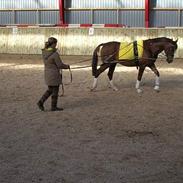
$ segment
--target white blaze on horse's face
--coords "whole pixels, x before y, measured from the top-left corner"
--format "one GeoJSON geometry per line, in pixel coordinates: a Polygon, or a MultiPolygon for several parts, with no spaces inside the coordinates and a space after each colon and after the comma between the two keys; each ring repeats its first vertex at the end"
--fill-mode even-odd
{"type": "Polygon", "coordinates": [[[173,62],[174,56],[175,50],[176,52],[176,46],[170,43],[165,46],[165,50],[164,51],[167,57],[167,59],[166,59],[168,63],[169,63],[173,62]]]}

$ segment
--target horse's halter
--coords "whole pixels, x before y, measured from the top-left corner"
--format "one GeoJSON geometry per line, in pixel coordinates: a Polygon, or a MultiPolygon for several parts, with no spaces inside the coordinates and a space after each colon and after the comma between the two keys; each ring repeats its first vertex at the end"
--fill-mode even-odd
{"type": "Polygon", "coordinates": [[[176,46],[170,43],[168,43],[165,47],[164,51],[166,55],[167,59],[166,59],[168,63],[171,63],[172,62],[174,58],[174,54],[176,50],[176,46]]]}

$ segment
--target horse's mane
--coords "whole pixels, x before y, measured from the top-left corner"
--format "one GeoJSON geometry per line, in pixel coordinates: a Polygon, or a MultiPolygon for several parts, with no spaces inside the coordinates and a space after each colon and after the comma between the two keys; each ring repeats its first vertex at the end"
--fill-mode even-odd
{"type": "Polygon", "coordinates": [[[164,42],[165,42],[166,45],[166,42],[173,44],[175,47],[176,50],[177,48],[177,41],[172,41],[174,40],[166,37],[157,37],[159,38],[155,38],[146,40],[147,42],[147,44],[153,43],[164,42]]]}
{"type": "Polygon", "coordinates": [[[171,42],[169,43],[175,44],[175,43],[172,39],[165,37],[157,37],[159,38],[148,39],[147,41],[153,42],[154,43],[162,41],[167,42],[171,42]]]}

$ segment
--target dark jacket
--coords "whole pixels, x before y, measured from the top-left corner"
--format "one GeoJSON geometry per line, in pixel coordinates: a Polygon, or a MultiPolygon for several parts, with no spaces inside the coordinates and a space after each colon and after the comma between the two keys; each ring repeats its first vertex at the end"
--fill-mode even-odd
{"type": "Polygon", "coordinates": [[[42,52],[43,60],[45,68],[44,71],[45,77],[45,81],[46,85],[51,86],[57,86],[61,84],[62,83],[62,79],[60,74],[60,70],[63,69],[68,69],[69,67],[69,65],[64,64],[60,58],[58,53],[56,49],[49,48],[47,49],[43,49],[42,52]]]}

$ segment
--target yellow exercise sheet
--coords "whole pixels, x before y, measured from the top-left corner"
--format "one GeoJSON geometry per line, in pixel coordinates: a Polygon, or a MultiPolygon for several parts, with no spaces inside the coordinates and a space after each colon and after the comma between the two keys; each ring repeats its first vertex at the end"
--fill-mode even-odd
{"type": "MultiPolygon", "coordinates": [[[[133,42],[131,43],[126,42],[122,42],[120,43],[119,56],[119,60],[131,60],[135,59],[134,53],[133,42]]],[[[141,58],[143,53],[143,40],[138,40],[137,43],[138,54],[138,58],[141,58]]]]}

